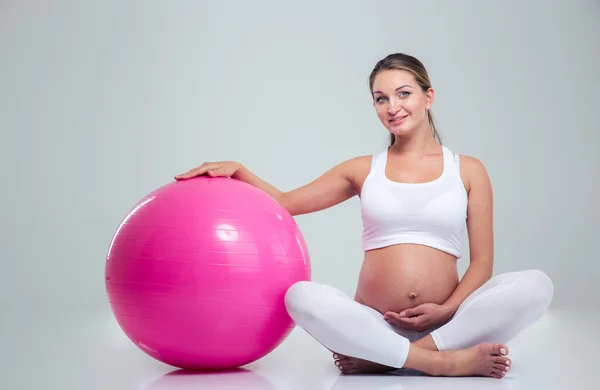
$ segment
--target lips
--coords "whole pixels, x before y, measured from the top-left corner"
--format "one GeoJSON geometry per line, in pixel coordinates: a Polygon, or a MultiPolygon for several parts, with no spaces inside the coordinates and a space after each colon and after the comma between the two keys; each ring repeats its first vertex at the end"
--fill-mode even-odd
{"type": "Polygon", "coordinates": [[[403,123],[403,122],[408,115],[408,114],[406,115],[393,118],[390,119],[390,123],[396,125],[394,124],[399,124],[403,123]]]}

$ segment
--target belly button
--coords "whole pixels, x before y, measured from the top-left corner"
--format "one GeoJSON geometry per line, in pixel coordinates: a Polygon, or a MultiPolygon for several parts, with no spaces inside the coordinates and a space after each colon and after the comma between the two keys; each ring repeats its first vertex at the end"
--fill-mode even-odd
{"type": "Polygon", "coordinates": [[[414,292],[410,292],[408,296],[409,296],[410,299],[416,299],[418,295],[416,295],[418,294],[414,292]]]}

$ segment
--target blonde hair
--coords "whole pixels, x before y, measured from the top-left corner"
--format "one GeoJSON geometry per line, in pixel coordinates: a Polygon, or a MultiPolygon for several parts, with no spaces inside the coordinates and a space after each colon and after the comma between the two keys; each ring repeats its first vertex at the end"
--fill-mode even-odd
{"type": "MultiPolygon", "coordinates": [[[[387,70],[404,70],[410,72],[414,77],[416,81],[425,93],[431,86],[431,82],[427,71],[422,62],[415,57],[402,53],[395,53],[389,55],[377,62],[369,77],[369,86],[372,97],[373,95],[373,84],[376,77],[380,72],[387,70]]],[[[429,122],[434,138],[441,144],[442,142],[434,120],[431,108],[427,113],[429,122]]],[[[395,140],[394,134],[390,134],[390,146],[394,144],[395,140]]]]}

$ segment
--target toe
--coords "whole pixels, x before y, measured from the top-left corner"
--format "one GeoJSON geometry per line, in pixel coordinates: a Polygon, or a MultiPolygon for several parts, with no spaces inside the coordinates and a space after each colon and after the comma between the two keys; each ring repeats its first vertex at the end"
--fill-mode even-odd
{"type": "Polygon", "coordinates": [[[511,364],[512,363],[510,358],[502,357],[498,356],[494,358],[494,362],[495,364],[499,364],[507,366],[510,366],[511,364]]]}
{"type": "Polygon", "coordinates": [[[333,354],[333,358],[336,360],[343,358],[346,358],[346,356],[335,352],[333,354]]]}
{"type": "Polygon", "coordinates": [[[508,355],[509,351],[508,346],[507,346],[504,344],[495,344],[494,349],[496,350],[496,354],[503,356],[504,356],[508,355]]]}
{"type": "Polygon", "coordinates": [[[354,362],[350,361],[352,360],[347,359],[341,360],[341,359],[335,363],[343,370],[345,370],[355,366],[354,362]]]}
{"type": "Polygon", "coordinates": [[[345,374],[349,374],[354,372],[355,370],[356,372],[356,368],[354,364],[348,363],[349,364],[341,365],[340,368],[341,372],[345,374]]]}
{"type": "Polygon", "coordinates": [[[490,376],[492,376],[498,378],[502,378],[504,377],[506,373],[504,371],[500,370],[498,370],[494,369],[491,373],[490,376]]]}
{"type": "Polygon", "coordinates": [[[484,343],[479,346],[484,349],[485,353],[492,355],[497,355],[504,356],[508,354],[508,348],[506,345],[498,343],[484,343]]]}
{"type": "Polygon", "coordinates": [[[493,370],[494,369],[502,371],[508,371],[510,367],[503,364],[494,364],[493,366],[493,370]]]}
{"type": "Polygon", "coordinates": [[[343,357],[336,360],[336,362],[337,362],[341,365],[347,364],[351,361],[350,359],[346,357],[343,357]]]}

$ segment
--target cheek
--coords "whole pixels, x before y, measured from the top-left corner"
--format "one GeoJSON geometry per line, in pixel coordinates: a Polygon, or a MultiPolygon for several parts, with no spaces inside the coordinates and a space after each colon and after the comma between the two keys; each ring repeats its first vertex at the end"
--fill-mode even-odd
{"type": "Polygon", "coordinates": [[[424,105],[419,102],[415,99],[408,101],[405,106],[407,110],[414,114],[422,111],[425,109],[424,105]]]}
{"type": "Polygon", "coordinates": [[[387,117],[387,110],[386,106],[382,105],[381,106],[377,106],[375,107],[377,115],[380,119],[383,119],[387,117]]]}
{"type": "Polygon", "coordinates": [[[427,117],[426,105],[420,102],[414,102],[408,107],[406,108],[411,112],[413,119],[421,119],[425,117],[427,117]]]}

